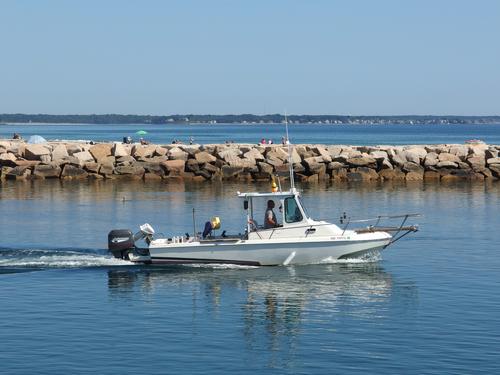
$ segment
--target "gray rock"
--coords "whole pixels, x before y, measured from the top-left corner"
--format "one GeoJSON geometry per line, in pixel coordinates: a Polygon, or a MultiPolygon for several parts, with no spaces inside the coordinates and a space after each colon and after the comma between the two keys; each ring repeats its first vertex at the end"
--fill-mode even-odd
{"type": "Polygon", "coordinates": [[[265,159],[261,152],[260,152],[254,148],[253,148],[246,152],[245,152],[243,156],[248,159],[252,159],[256,161],[261,161],[265,160],[265,159]]]}
{"type": "Polygon", "coordinates": [[[232,167],[228,165],[224,165],[221,169],[222,177],[224,179],[230,179],[237,178],[239,174],[243,173],[243,168],[233,167],[232,167]]]}
{"type": "Polygon", "coordinates": [[[185,162],[182,160],[170,160],[159,163],[161,164],[161,165],[165,170],[169,176],[183,176],[185,171],[185,162]]]}
{"type": "Polygon", "coordinates": [[[457,156],[461,161],[465,161],[469,153],[469,147],[466,145],[455,145],[450,147],[449,153],[457,156]]]}
{"type": "Polygon", "coordinates": [[[93,146],[89,148],[89,152],[97,162],[100,162],[107,157],[112,155],[112,147],[114,147],[110,144],[105,143],[101,144],[98,144],[93,146]]]}
{"type": "Polygon", "coordinates": [[[101,165],[100,166],[99,171],[98,173],[105,176],[110,176],[114,174],[114,167],[112,164],[106,163],[101,165]]]}
{"type": "Polygon", "coordinates": [[[488,167],[494,177],[498,179],[500,178],[500,164],[490,164],[488,167]]]}
{"type": "Polygon", "coordinates": [[[65,164],[61,174],[61,178],[68,179],[82,179],[87,178],[88,174],[85,170],[79,167],[69,164],[65,164]]]}
{"type": "Polygon", "coordinates": [[[375,158],[369,157],[364,157],[363,156],[359,157],[349,158],[347,161],[348,164],[355,167],[369,167],[367,166],[375,167],[377,162],[375,158]]]}
{"type": "Polygon", "coordinates": [[[403,165],[402,170],[406,172],[411,172],[422,173],[423,176],[424,168],[419,164],[418,164],[408,161],[410,162],[407,162],[403,165]]]}
{"type": "Polygon", "coordinates": [[[207,152],[206,151],[202,151],[195,154],[195,159],[198,164],[208,163],[212,163],[216,161],[216,157],[215,157],[207,152]]]}
{"type": "Polygon", "coordinates": [[[73,156],[76,153],[82,152],[83,150],[83,148],[78,144],[72,143],[70,144],[66,144],[67,154],[68,152],[69,156],[73,156]]]}
{"type": "Polygon", "coordinates": [[[24,151],[24,155],[25,159],[30,160],[41,160],[41,156],[44,155],[50,155],[50,151],[49,148],[41,144],[27,144],[25,147],[24,151]]]}
{"type": "Polygon", "coordinates": [[[377,161],[381,161],[385,159],[388,159],[389,157],[386,151],[376,150],[372,150],[369,154],[369,156],[377,160],[377,161]]]}
{"type": "Polygon", "coordinates": [[[13,167],[15,166],[15,162],[17,159],[17,158],[13,153],[8,152],[0,154],[0,166],[9,166],[13,167]]]}
{"type": "Polygon", "coordinates": [[[129,155],[125,155],[117,158],[116,161],[117,166],[121,166],[130,165],[136,161],[133,157],[129,155]]]}
{"type": "Polygon", "coordinates": [[[273,165],[263,162],[258,162],[258,167],[260,172],[263,173],[270,175],[272,175],[274,170],[273,165]]]}
{"type": "Polygon", "coordinates": [[[497,158],[499,153],[498,150],[491,148],[486,150],[485,151],[485,158],[488,159],[497,158]]]}
{"type": "Polygon", "coordinates": [[[166,156],[169,150],[166,148],[159,146],[157,146],[154,153],[155,156],[166,156]]]}
{"type": "Polygon", "coordinates": [[[131,149],[130,145],[125,145],[121,143],[114,143],[112,150],[112,155],[116,158],[127,156],[130,156],[131,154],[131,149]]]}
{"type": "Polygon", "coordinates": [[[10,179],[23,180],[27,178],[31,175],[31,171],[28,166],[17,166],[7,171],[5,175],[7,179],[10,179]]]}
{"type": "MultiPolygon", "coordinates": [[[[74,153],[73,154],[72,156],[76,158],[82,163],[95,161],[92,155],[87,151],[83,151],[74,153]]],[[[64,173],[64,170],[63,171],[64,173]]]]}
{"type": "Polygon", "coordinates": [[[453,154],[447,153],[448,152],[443,152],[438,155],[438,160],[441,162],[450,162],[457,163],[461,161],[459,157],[453,154]]]}
{"type": "Polygon", "coordinates": [[[36,165],[33,171],[33,175],[39,178],[59,178],[61,174],[61,169],[59,166],[55,165],[36,165]]]}
{"type": "Polygon", "coordinates": [[[131,154],[134,158],[139,159],[144,159],[152,157],[156,150],[157,146],[153,145],[135,145],[133,146],[131,154]]]}
{"type": "Polygon", "coordinates": [[[66,146],[63,144],[59,144],[55,146],[52,151],[52,160],[60,160],[69,156],[66,146]]]}
{"type": "Polygon", "coordinates": [[[177,147],[173,147],[175,148],[170,149],[167,154],[169,159],[172,160],[181,160],[185,161],[188,159],[189,155],[186,151],[184,151],[177,147]]]}
{"type": "Polygon", "coordinates": [[[89,172],[92,173],[98,173],[100,168],[100,164],[96,162],[86,162],[84,165],[84,169],[89,172]]]}
{"type": "Polygon", "coordinates": [[[144,175],[145,171],[146,170],[142,167],[137,165],[131,165],[127,166],[119,166],[114,169],[114,174],[119,175],[130,175],[138,177],[142,177],[144,175]]]}
{"type": "Polygon", "coordinates": [[[440,169],[443,168],[458,168],[458,164],[457,162],[447,161],[441,161],[437,163],[436,167],[440,169]]]}
{"type": "Polygon", "coordinates": [[[486,164],[489,165],[496,164],[500,164],[500,158],[498,157],[494,157],[496,158],[490,158],[486,160],[486,164]]]}
{"type": "Polygon", "coordinates": [[[484,169],[485,167],[485,161],[484,156],[472,156],[467,159],[467,163],[471,166],[472,169],[476,171],[480,171],[484,169]]]}
{"type": "Polygon", "coordinates": [[[348,165],[338,162],[330,162],[329,164],[328,162],[327,169],[330,170],[337,170],[348,167],[346,166],[348,165]]]}

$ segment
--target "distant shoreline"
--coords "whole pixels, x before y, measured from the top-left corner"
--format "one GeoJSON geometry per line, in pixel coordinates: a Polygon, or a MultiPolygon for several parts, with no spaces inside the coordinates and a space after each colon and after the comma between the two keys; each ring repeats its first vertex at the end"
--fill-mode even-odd
{"type": "MultiPolygon", "coordinates": [[[[166,115],[162,116],[109,114],[101,115],[62,115],[40,114],[0,114],[0,125],[46,125],[50,124],[67,125],[93,125],[97,124],[108,125],[138,124],[159,125],[221,124],[266,125],[277,125],[285,122],[285,118],[282,114],[259,115],[248,114],[232,115],[166,115]]],[[[366,116],[332,115],[291,115],[286,118],[290,124],[358,125],[421,125],[462,124],[483,125],[500,124],[500,115],[490,116],[455,116],[451,115],[437,116],[413,115],[366,116]]]]}

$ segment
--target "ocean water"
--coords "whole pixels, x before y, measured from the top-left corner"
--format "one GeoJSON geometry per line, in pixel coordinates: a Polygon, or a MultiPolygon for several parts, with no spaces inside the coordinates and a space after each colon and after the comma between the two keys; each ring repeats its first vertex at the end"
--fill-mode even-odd
{"type": "Polygon", "coordinates": [[[223,228],[231,232],[242,231],[241,204],[234,192],[256,189],[255,185],[229,184],[189,184],[93,182],[30,181],[0,184],[0,374],[116,374],[127,373],[166,374],[256,373],[265,374],[358,374],[363,373],[406,374],[491,374],[500,372],[500,262],[499,231],[500,183],[335,185],[323,184],[302,185],[305,203],[314,217],[336,219],[344,211],[353,218],[420,211],[424,216],[415,220],[422,228],[371,260],[288,267],[188,266],[139,266],[109,257],[105,251],[108,231],[113,228],[134,228],[147,221],[165,235],[190,231],[192,207],[200,224],[214,214],[221,216],[223,228]]]}
{"type": "MultiPolygon", "coordinates": [[[[143,137],[148,141],[160,144],[168,144],[177,139],[187,144],[192,136],[195,143],[205,144],[220,143],[231,141],[238,143],[258,143],[263,138],[279,143],[285,134],[284,124],[252,124],[171,124],[167,125],[123,124],[104,125],[76,124],[67,125],[59,124],[17,125],[0,125],[0,138],[10,138],[16,132],[27,138],[32,135],[38,134],[48,139],[110,141],[122,141],[124,136],[130,136],[136,141],[141,137],[134,133],[142,129],[149,133],[143,137]]],[[[317,124],[290,124],[290,138],[293,143],[368,145],[436,144],[455,143],[461,144],[468,140],[479,139],[489,144],[500,144],[500,124],[476,125],[471,124],[449,125],[336,125],[317,124]]]]}

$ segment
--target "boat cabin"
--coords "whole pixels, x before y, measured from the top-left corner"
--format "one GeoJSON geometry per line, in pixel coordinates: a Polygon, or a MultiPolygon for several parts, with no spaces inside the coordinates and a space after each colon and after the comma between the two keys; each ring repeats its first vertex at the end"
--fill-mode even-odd
{"type": "Polygon", "coordinates": [[[267,238],[271,235],[277,236],[277,232],[286,229],[308,226],[310,226],[312,220],[308,215],[301,201],[300,194],[297,190],[293,190],[282,192],[256,193],[238,193],[238,197],[243,198],[243,207],[247,214],[247,232],[249,240],[253,237],[260,238],[267,238]],[[272,209],[277,220],[276,225],[266,225],[265,217],[269,201],[273,201],[274,205],[272,209]]]}

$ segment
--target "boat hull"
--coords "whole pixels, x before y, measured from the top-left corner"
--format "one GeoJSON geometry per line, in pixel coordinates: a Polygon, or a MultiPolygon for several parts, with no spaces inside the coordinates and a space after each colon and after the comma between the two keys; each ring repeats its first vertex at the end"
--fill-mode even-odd
{"type": "Polygon", "coordinates": [[[233,243],[214,242],[210,243],[193,243],[179,244],[175,246],[169,245],[162,247],[158,245],[149,247],[151,263],[156,264],[174,263],[178,264],[195,263],[224,263],[248,265],[274,265],[309,264],[335,261],[336,259],[349,258],[359,258],[368,253],[382,250],[391,242],[391,236],[385,233],[383,237],[375,239],[340,241],[312,241],[294,242],[270,241],[264,244],[250,241],[240,241],[233,243]]]}

